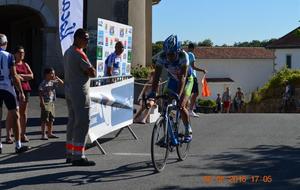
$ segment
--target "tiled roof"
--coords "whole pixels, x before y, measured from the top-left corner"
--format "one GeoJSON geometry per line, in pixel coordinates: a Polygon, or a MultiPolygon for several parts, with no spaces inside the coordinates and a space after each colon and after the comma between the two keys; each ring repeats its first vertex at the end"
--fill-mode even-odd
{"type": "Polygon", "coordinates": [[[213,83],[216,82],[214,83],[221,82],[235,82],[230,78],[206,78],[207,82],[213,83]]]}
{"type": "Polygon", "coordinates": [[[274,52],[265,48],[259,47],[196,47],[194,51],[196,58],[201,59],[273,59],[275,58],[274,53],[274,52]]]}
{"type": "Polygon", "coordinates": [[[300,48],[300,37],[299,33],[300,27],[297,28],[284,36],[270,44],[270,45],[266,47],[268,48],[274,49],[279,48],[300,48]]]}

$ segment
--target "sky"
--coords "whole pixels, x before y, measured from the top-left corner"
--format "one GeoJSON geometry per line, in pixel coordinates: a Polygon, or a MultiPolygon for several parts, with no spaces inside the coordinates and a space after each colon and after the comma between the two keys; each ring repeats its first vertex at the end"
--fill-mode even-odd
{"type": "Polygon", "coordinates": [[[163,0],[157,5],[153,6],[153,15],[152,42],[165,40],[170,34],[177,34],[180,41],[189,40],[194,42],[198,42],[207,39],[211,39],[214,45],[224,45],[222,44],[232,45],[236,42],[240,42],[256,40],[267,40],[273,38],[279,38],[300,26],[300,0],[163,0]]]}

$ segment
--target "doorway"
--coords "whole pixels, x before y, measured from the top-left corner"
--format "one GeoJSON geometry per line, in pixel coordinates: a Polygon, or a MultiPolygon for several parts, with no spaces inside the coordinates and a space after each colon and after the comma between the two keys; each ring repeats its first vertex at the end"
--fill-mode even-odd
{"type": "Polygon", "coordinates": [[[43,34],[42,30],[44,26],[41,17],[38,12],[23,6],[11,5],[9,6],[0,6],[0,33],[5,34],[8,38],[8,46],[7,51],[13,53],[16,46],[20,45],[24,47],[26,52],[25,56],[25,60],[31,68],[34,74],[34,80],[30,81],[33,90],[36,90],[38,86],[42,79],[42,71],[41,71],[43,63],[43,34]]]}

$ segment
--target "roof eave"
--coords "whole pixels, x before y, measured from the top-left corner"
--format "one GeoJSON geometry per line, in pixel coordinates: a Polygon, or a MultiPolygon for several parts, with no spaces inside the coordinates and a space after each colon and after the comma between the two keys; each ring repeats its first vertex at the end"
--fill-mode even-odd
{"type": "Polygon", "coordinates": [[[152,0],[152,5],[154,5],[159,4],[161,0],[152,0]]]}
{"type": "Polygon", "coordinates": [[[268,46],[265,48],[272,49],[300,49],[300,46],[268,46]]]}

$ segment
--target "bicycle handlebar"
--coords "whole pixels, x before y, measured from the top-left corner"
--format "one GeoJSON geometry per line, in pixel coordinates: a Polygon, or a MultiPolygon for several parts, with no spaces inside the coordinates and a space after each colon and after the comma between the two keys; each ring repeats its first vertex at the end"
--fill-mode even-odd
{"type": "Polygon", "coordinates": [[[151,96],[150,98],[148,97],[143,96],[144,102],[144,103],[146,106],[148,110],[151,107],[148,107],[147,102],[147,100],[153,99],[156,100],[160,99],[169,100],[175,100],[177,104],[179,103],[180,99],[179,95],[177,93],[169,92],[167,93],[169,94],[164,95],[160,95],[152,98],[151,96]]]}

